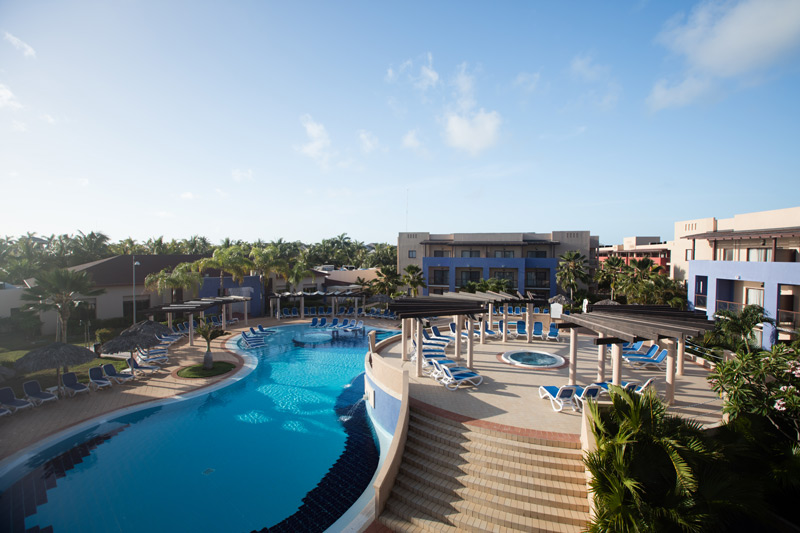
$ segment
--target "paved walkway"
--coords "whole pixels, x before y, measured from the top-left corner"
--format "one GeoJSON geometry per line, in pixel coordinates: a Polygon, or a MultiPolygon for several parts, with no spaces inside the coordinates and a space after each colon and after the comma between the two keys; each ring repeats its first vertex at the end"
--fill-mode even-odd
{"type": "MultiPolygon", "coordinates": [[[[567,408],[559,413],[554,412],[548,400],[539,398],[538,389],[540,385],[566,385],[568,381],[568,369],[566,365],[557,369],[530,369],[513,366],[499,360],[498,355],[504,352],[523,348],[560,355],[569,361],[569,345],[568,338],[560,342],[535,340],[529,346],[524,338],[503,342],[489,339],[483,346],[476,340],[474,347],[474,369],[484,377],[483,383],[477,387],[466,385],[455,391],[450,391],[429,377],[415,378],[415,362],[401,360],[401,342],[396,342],[380,353],[394,364],[409,370],[410,382],[409,387],[410,395],[415,399],[466,417],[504,426],[553,432],[579,434],[581,416],[567,408]]],[[[688,361],[685,364],[684,375],[676,378],[676,403],[669,409],[676,414],[695,419],[705,425],[715,425],[721,422],[721,401],[706,383],[707,369],[688,361]]],[[[597,380],[597,348],[591,337],[578,335],[577,385],[587,385],[597,380]]],[[[651,377],[657,377],[656,388],[662,398],[665,392],[665,375],[663,371],[633,369],[624,363],[622,374],[622,381],[638,381],[642,383],[651,377]]],[[[606,380],[611,378],[611,359],[609,355],[606,359],[606,380]]],[[[466,343],[462,354],[466,358],[466,343]]],[[[450,346],[448,355],[454,351],[450,346]]]]}

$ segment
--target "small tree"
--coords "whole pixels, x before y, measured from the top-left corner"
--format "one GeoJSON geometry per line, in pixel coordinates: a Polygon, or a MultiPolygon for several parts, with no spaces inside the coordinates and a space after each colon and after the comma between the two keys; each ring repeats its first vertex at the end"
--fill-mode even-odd
{"type": "Polygon", "coordinates": [[[569,290],[571,300],[573,295],[573,291],[578,288],[578,282],[587,282],[589,278],[586,270],[587,262],[587,258],[578,251],[574,250],[567,252],[560,256],[556,274],[557,282],[564,288],[569,290]]]}
{"type": "Polygon", "coordinates": [[[402,277],[402,282],[410,288],[414,297],[418,296],[419,292],[419,288],[428,288],[424,281],[422,269],[419,266],[411,264],[404,269],[405,273],[402,277]]]}
{"type": "Polygon", "coordinates": [[[210,370],[213,366],[213,356],[211,350],[211,341],[222,336],[230,334],[209,322],[207,322],[198,326],[194,331],[205,340],[207,344],[207,349],[204,355],[203,364],[203,369],[210,370]]]}

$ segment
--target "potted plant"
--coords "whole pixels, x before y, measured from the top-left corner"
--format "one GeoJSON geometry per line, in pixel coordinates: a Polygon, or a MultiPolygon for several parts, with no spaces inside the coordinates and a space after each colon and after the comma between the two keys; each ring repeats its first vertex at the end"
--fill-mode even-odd
{"type": "Polygon", "coordinates": [[[206,371],[212,369],[213,365],[213,357],[210,345],[211,341],[215,339],[228,334],[229,333],[209,322],[206,322],[196,327],[195,332],[205,340],[207,344],[207,349],[204,355],[203,363],[203,367],[206,371]]]}

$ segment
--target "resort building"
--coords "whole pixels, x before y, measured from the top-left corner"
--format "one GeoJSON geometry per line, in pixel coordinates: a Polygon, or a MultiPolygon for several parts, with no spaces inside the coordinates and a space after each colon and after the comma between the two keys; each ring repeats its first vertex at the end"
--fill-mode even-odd
{"type": "Polygon", "coordinates": [[[483,279],[498,278],[510,280],[512,288],[522,293],[530,292],[540,297],[548,298],[556,294],[556,272],[559,256],[568,251],[576,250],[587,257],[590,271],[596,267],[596,252],[600,240],[588,231],[554,231],[550,233],[469,233],[433,234],[426,232],[401,232],[398,238],[398,272],[402,273],[409,264],[421,267],[427,288],[423,290],[423,295],[453,292],[471,282],[478,282],[483,279]]]}
{"type": "Polygon", "coordinates": [[[677,279],[687,279],[689,303],[695,308],[705,310],[710,318],[719,310],[741,310],[745,305],[756,304],[764,307],[768,315],[777,321],[777,330],[765,323],[762,334],[762,345],[769,348],[776,338],[789,338],[791,332],[800,328],[800,207],[784,209],[743,214],[726,219],[707,218],[677,222],[675,226],[675,240],[672,244],[672,275],[677,279]]]}
{"type": "Polygon", "coordinates": [[[631,260],[640,260],[646,258],[651,259],[654,263],[662,268],[664,273],[670,273],[670,263],[671,251],[668,242],[662,242],[660,236],[636,236],[634,237],[625,237],[622,244],[599,247],[597,253],[598,264],[601,264],[610,257],[618,257],[623,259],[626,265],[629,265],[631,260]]]}

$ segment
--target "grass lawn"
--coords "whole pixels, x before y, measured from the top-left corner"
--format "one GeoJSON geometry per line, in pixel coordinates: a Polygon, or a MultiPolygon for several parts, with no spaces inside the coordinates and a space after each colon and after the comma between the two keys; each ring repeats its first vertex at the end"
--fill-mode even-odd
{"type": "Polygon", "coordinates": [[[177,376],[184,378],[207,378],[226,373],[235,368],[234,364],[227,362],[215,361],[211,370],[204,370],[202,364],[195,365],[178,370],[177,376]]]}

